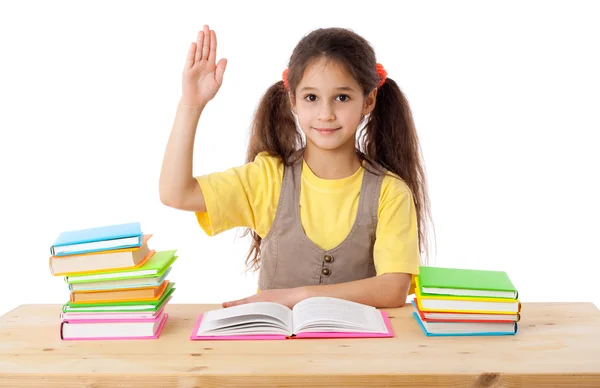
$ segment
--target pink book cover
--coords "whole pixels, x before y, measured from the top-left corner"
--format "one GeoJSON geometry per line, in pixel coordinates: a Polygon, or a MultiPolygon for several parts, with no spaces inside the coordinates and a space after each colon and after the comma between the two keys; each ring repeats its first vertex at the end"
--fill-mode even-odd
{"type": "Polygon", "coordinates": [[[203,314],[199,315],[190,337],[191,340],[280,340],[298,338],[300,339],[307,338],[389,338],[394,336],[390,320],[386,311],[380,311],[388,332],[384,333],[354,332],[313,332],[301,333],[294,336],[290,337],[284,335],[274,334],[239,335],[223,336],[216,336],[212,335],[204,336],[200,336],[196,335],[202,321],[203,314]]]}
{"type": "Polygon", "coordinates": [[[85,320],[83,321],[92,320],[98,320],[117,319],[119,320],[132,319],[136,320],[141,319],[154,319],[164,312],[165,304],[160,309],[155,312],[142,311],[140,312],[121,312],[117,311],[113,312],[75,312],[61,313],[60,318],[65,321],[85,320]]]}
{"type": "Polygon", "coordinates": [[[146,319],[105,319],[71,320],[70,321],[64,320],[61,322],[60,329],[60,334],[61,340],[126,340],[149,339],[157,339],[160,335],[168,317],[167,312],[154,318],[146,319]],[[153,336],[144,336],[122,337],[77,337],[65,338],[63,335],[63,326],[65,323],[72,324],[77,324],[96,323],[100,322],[104,323],[109,322],[155,322],[160,319],[161,320],[156,332],[153,336]]]}

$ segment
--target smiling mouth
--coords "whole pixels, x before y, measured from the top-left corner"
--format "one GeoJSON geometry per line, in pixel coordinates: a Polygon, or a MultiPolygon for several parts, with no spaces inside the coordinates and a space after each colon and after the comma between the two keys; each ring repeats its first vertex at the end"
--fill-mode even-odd
{"type": "Polygon", "coordinates": [[[329,133],[334,132],[342,128],[317,128],[313,127],[313,129],[321,133],[329,133]]]}

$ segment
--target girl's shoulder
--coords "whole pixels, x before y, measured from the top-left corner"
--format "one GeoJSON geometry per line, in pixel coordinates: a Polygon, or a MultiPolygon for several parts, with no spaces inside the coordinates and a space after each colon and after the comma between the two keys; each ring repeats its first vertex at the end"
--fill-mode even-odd
{"type": "Polygon", "coordinates": [[[401,177],[394,173],[390,171],[386,171],[382,183],[380,197],[381,199],[390,198],[394,198],[403,195],[412,195],[411,189],[401,177]]]}
{"type": "Polygon", "coordinates": [[[274,154],[267,151],[262,151],[257,154],[252,162],[262,165],[271,166],[278,168],[284,165],[282,158],[278,154],[274,154]]]}
{"type": "Polygon", "coordinates": [[[280,156],[276,154],[272,154],[266,151],[258,153],[254,159],[250,164],[255,168],[270,176],[276,176],[283,177],[284,164],[280,156]]]}
{"type": "Polygon", "coordinates": [[[383,175],[380,196],[380,204],[385,201],[390,199],[399,197],[407,194],[412,195],[411,189],[401,177],[393,172],[386,169],[377,163],[364,161],[363,168],[379,176],[383,175]]]}

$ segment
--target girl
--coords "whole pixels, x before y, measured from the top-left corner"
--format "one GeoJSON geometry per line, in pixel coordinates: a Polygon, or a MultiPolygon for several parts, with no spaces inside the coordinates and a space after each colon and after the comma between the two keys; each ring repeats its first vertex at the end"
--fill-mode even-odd
{"type": "Polygon", "coordinates": [[[428,199],[416,132],[408,103],[398,86],[375,59],[374,51],[367,41],[351,31],[339,28],[319,29],[305,36],[296,46],[281,79],[266,91],[255,114],[245,165],[194,178],[192,174],[192,155],[197,124],[201,113],[220,88],[227,63],[226,58],[216,62],[217,41],[215,32],[205,25],[189,49],[183,73],[182,95],[165,152],[160,179],[160,199],[166,206],[195,212],[200,228],[212,236],[235,227],[247,227],[254,240],[245,263],[259,271],[259,292],[245,299],[223,303],[224,307],[259,301],[273,301],[292,307],[302,299],[313,296],[332,296],[378,307],[401,307],[412,290],[412,277],[419,272],[420,252],[426,250],[424,219],[428,211],[428,199]]]}

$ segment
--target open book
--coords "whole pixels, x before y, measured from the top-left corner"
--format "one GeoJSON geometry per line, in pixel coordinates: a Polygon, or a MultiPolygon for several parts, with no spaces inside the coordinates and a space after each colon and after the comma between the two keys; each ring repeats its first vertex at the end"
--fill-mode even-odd
{"type": "Polygon", "coordinates": [[[270,302],[258,302],[209,311],[199,315],[191,335],[191,340],[248,339],[323,338],[380,337],[394,337],[387,313],[371,306],[335,298],[325,297],[312,297],[299,302],[291,309],[281,304],[270,302]]]}

